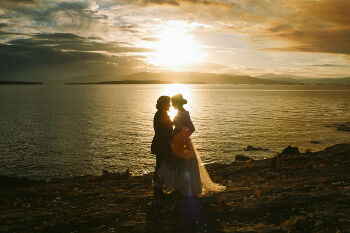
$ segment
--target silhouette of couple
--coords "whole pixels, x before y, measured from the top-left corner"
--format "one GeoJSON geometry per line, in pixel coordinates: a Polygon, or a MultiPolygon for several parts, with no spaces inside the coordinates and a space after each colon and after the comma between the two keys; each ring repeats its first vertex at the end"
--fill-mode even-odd
{"type": "Polygon", "coordinates": [[[184,109],[184,105],[187,104],[187,100],[183,98],[182,94],[177,94],[171,98],[168,96],[159,96],[156,106],[157,110],[155,114],[153,123],[155,133],[151,147],[151,153],[156,155],[156,165],[154,175],[154,194],[155,198],[160,198],[164,196],[163,189],[163,185],[173,190],[177,193],[184,197],[191,196],[197,196],[205,192],[218,191],[223,191],[226,187],[213,182],[208,174],[206,169],[202,162],[196,149],[191,140],[190,136],[196,130],[191,120],[189,112],[184,109]],[[170,103],[178,111],[172,122],[167,112],[170,108],[170,103]]]}

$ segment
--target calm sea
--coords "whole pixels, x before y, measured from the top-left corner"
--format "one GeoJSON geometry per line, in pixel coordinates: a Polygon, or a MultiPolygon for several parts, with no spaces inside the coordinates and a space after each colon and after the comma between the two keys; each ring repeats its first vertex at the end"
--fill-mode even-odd
{"type": "MultiPolygon", "coordinates": [[[[299,146],[302,152],[307,149],[318,150],[337,143],[350,141],[350,132],[337,131],[335,127],[325,127],[332,124],[350,122],[350,87],[308,86],[227,85],[210,85],[86,85],[0,86],[0,175],[6,175],[42,179],[87,174],[101,174],[101,170],[116,171],[124,171],[129,168],[136,174],[142,174],[153,170],[155,159],[150,153],[150,145],[153,135],[152,123],[156,100],[161,94],[172,95],[181,91],[188,100],[187,108],[190,113],[197,131],[193,135],[193,140],[205,163],[219,162],[227,163],[232,162],[237,154],[242,154],[257,158],[271,157],[288,145],[299,146]],[[266,151],[244,151],[248,145],[269,149],[266,151]],[[321,142],[313,145],[312,140],[321,142]]],[[[169,115],[175,115],[172,110],[169,115]]]]}

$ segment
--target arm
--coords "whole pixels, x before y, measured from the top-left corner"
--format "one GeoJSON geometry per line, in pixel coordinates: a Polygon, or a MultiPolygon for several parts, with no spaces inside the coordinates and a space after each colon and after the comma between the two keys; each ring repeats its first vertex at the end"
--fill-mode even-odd
{"type": "Polygon", "coordinates": [[[189,113],[187,112],[188,113],[184,116],[186,116],[184,120],[185,121],[185,125],[189,130],[191,135],[195,130],[195,128],[191,120],[189,113]]]}
{"type": "Polygon", "coordinates": [[[163,136],[169,137],[169,141],[170,140],[172,135],[173,129],[173,124],[170,118],[167,113],[166,113],[161,116],[160,125],[160,130],[163,136]]]}

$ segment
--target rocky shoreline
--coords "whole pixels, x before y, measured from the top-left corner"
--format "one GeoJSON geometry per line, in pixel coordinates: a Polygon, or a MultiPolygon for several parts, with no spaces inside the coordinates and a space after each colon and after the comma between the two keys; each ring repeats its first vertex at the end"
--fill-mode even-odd
{"type": "Polygon", "coordinates": [[[152,186],[152,173],[141,176],[131,176],[130,172],[120,173],[105,173],[101,176],[85,176],[54,180],[45,182],[6,177],[0,177],[0,232],[171,232],[350,232],[350,143],[345,143],[332,146],[318,152],[297,153],[295,149],[288,149],[272,158],[264,160],[249,160],[227,164],[211,164],[207,166],[208,171],[213,179],[227,187],[226,191],[197,198],[182,199],[169,194],[167,198],[161,201],[153,199],[152,186]]]}

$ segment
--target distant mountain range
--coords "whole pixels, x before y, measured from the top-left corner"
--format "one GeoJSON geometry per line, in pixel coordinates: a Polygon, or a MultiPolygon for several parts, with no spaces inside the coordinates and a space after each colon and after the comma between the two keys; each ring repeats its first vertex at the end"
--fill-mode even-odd
{"type": "MultiPolygon", "coordinates": [[[[94,84],[170,84],[174,83],[169,81],[151,80],[124,80],[120,81],[111,81],[93,82],[83,82],[79,83],[75,82],[71,83],[65,83],[68,85],[85,84],[85,85],[94,84]]],[[[183,82],[181,83],[188,84],[203,84],[205,83],[199,82],[183,82]]]]}
{"type": "Polygon", "coordinates": [[[32,82],[16,81],[0,81],[0,85],[41,85],[44,83],[40,82],[32,82]]]}
{"type": "Polygon", "coordinates": [[[112,75],[108,74],[104,75],[96,75],[80,76],[69,80],[69,84],[79,83],[88,84],[86,83],[102,84],[120,84],[121,81],[125,82],[136,81],[139,83],[143,81],[150,81],[160,83],[164,82],[167,83],[195,83],[218,84],[278,84],[282,85],[295,84],[289,81],[266,79],[253,77],[249,76],[241,75],[217,74],[209,73],[183,72],[165,72],[161,73],[143,72],[139,73],[132,74],[126,75],[112,75]]]}
{"type": "MultiPolygon", "coordinates": [[[[161,84],[176,83],[199,84],[245,84],[286,85],[350,85],[350,77],[338,78],[309,78],[291,75],[279,75],[270,73],[253,77],[245,75],[221,74],[209,73],[187,72],[162,72],[158,73],[152,72],[141,72],[127,75],[118,74],[105,74],[87,75],[75,77],[68,80],[63,80],[52,82],[44,82],[47,84],[56,84],[54,83],[63,84],[161,84]]],[[[43,84],[40,82],[7,81],[6,81],[0,81],[0,84],[43,84]]]]}
{"type": "Polygon", "coordinates": [[[340,78],[308,78],[291,75],[286,75],[266,74],[254,77],[243,75],[221,74],[190,72],[163,72],[159,73],[147,72],[142,72],[126,75],[113,75],[109,74],[97,75],[89,75],[76,77],[70,80],[69,79],[69,84],[120,84],[141,83],[147,81],[147,83],[196,83],[219,84],[262,84],[295,85],[350,85],[350,77],[340,78]]]}
{"type": "Polygon", "coordinates": [[[278,75],[270,73],[271,74],[266,74],[258,76],[255,77],[258,78],[271,80],[286,81],[288,82],[310,85],[350,85],[350,77],[338,78],[307,78],[298,76],[290,75],[278,75]]]}

